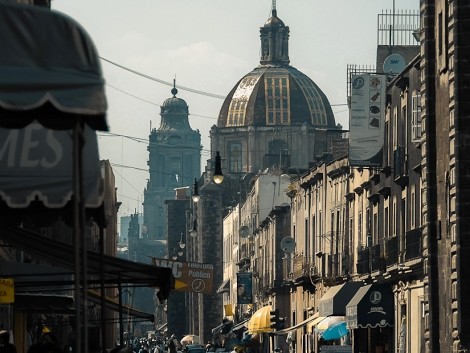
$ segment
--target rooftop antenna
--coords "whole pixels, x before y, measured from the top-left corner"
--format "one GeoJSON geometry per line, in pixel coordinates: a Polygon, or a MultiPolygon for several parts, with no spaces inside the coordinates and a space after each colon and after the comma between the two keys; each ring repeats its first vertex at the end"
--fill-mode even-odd
{"type": "Polygon", "coordinates": [[[173,87],[171,91],[171,92],[173,95],[173,97],[176,97],[176,95],[178,92],[178,90],[176,88],[176,73],[175,76],[173,80],[173,87]]]}
{"type": "Polygon", "coordinates": [[[276,0],[272,0],[272,14],[273,16],[277,16],[276,4],[276,0]]]}
{"type": "Polygon", "coordinates": [[[390,31],[391,32],[390,35],[391,36],[390,41],[390,47],[392,47],[394,46],[395,26],[395,0],[393,0],[392,5],[392,27],[390,31]]]}

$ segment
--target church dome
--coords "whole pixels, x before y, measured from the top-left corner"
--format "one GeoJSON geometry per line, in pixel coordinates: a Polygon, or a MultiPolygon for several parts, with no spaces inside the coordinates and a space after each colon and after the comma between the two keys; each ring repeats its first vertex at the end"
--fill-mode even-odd
{"type": "Polygon", "coordinates": [[[272,126],[301,125],[336,128],[334,116],[331,106],[326,96],[318,86],[309,77],[290,65],[288,47],[289,29],[277,16],[277,11],[273,9],[271,18],[260,28],[261,48],[261,54],[260,65],[242,78],[238,82],[225,99],[219,114],[217,127],[272,126]]]}
{"type": "Polygon", "coordinates": [[[264,27],[285,27],[285,25],[283,21],[277,17],[277,11],[275,10],[273,10],[272,16],[266,21],[264,27]]]}
{"type": "Polygon", "coordinates": [[[335,119],[327,97],[321,90],[308,76],[291,66],[280,67],[266,66],[260,66],[243,77],[235,86],[226,98],[221,109],[217,123],[218,127],[263,126],[294,125],[306,124],[310,126],[327,127],[335,127],[335,119]]]}
{"type": "Polygon", "coordinates": [[[189,114],[189,110],[186,101],[180,98],[176,97],[177,92],[178,92],[176,88],[172,88],[171,92],[174,96],[165,100],[161,107],[161,114],[189,114]]]}

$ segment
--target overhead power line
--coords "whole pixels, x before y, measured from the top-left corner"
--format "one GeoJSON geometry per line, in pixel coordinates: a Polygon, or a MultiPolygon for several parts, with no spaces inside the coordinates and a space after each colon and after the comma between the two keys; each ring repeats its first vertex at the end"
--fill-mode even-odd
{"type": "MultiPolygon", "coordinates": [[[[100,59],[109,63],[125,70],[154,81],[173,87],[173,83],[156,78],[137,71],[124,66],[103,57],[100,57],[100,59]]],[[[211,93],[186,87],[184,86],[176,85],[176,88],[190,92],[210,97],[221,99],[225,99],[226,97],[224,96],[211,93]]]]}

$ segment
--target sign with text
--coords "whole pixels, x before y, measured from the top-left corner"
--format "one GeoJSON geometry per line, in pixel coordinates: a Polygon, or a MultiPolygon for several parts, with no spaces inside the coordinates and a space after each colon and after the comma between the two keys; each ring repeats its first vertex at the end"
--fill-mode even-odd
{"type": "Polygon", "coordinates": [[[213,264],[176,261],[165,259],[160,259],[154,258],[153,261],[156,266],[167,267],[172,268],[172,273],[175,279],[175,291],[202,293],[210,294],[212,292],[213,278],[213,264]]]}
{"type": "Polygon", "coordinates": [[[7,304],[14,303],[14,280],[10,278],[1,278],[0,281],[0,304],[7,304]]]}
{"type": "Polygon", "coordinates": [[[360,74],[351,76],[351,102],[350,113],[349,154],[350,164],[353,166],[382,166],[384,137],[386,91],[387,80],[385,75],[360,74]]]}

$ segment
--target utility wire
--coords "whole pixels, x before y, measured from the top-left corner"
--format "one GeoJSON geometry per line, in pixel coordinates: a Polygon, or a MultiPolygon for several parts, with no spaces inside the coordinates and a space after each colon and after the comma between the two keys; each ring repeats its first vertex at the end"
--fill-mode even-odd
{"type": "MultiPolygon", "coordinates": [[[[175,85],[171,82],[166,81],[147,75],[142,73],[124,66],[105,58],[100,56],[100,59],[118,67],[125,70],[148,79],[173,87],[175,85]]],[[[221,99],[225,99],[226,97],[224,96],[211,93],[194,89],[188,87],[177,85],[176,84],[176,88],[190,92],[210,97],[221,99]]]]}
{"type": "MultiPolygon", "coordinates": [[[[179,89],[198,94],[210,97],[221,99],[225,99],[226,96],[219,95],[212,93],[194,89],[187,87],[179,85],[174,85],[174,83],[162,80],[148,75],[129,68],[124,66],[105,58],[100,56],[100,59],[118,67],[125,70],[140,76],[166,85],[172,87],[174,86],[179,89]]],[[[131,94],[116,87],[107,83],[107,85],[119,91],[135,98],[146,102],[153,105],[159,106],[159,104],[154,103],[141,98],[137,96],[131,94]]],[[[341,104],[330,104],[329,107],[340,106],[344,106],[348,103],[343,103],[341,104]]],[[[205,118],[216,119],[218,118],[214,118],[207,117],[205,118]]]]}
{"type": "MultiPolygon", "coordinates": [[[[106,85],[122,93],[130,96],[134,98],[152,105],[161,107],[161,105],[157,103],[152,102],[132,94],[117,87],[106,82],[106,85]]],[[[189,116],[192,116],[204,118],[213,120],[217,120],[219,118],[215,117],[212,117],[201,115],[190,113],[189,116]]]]}

